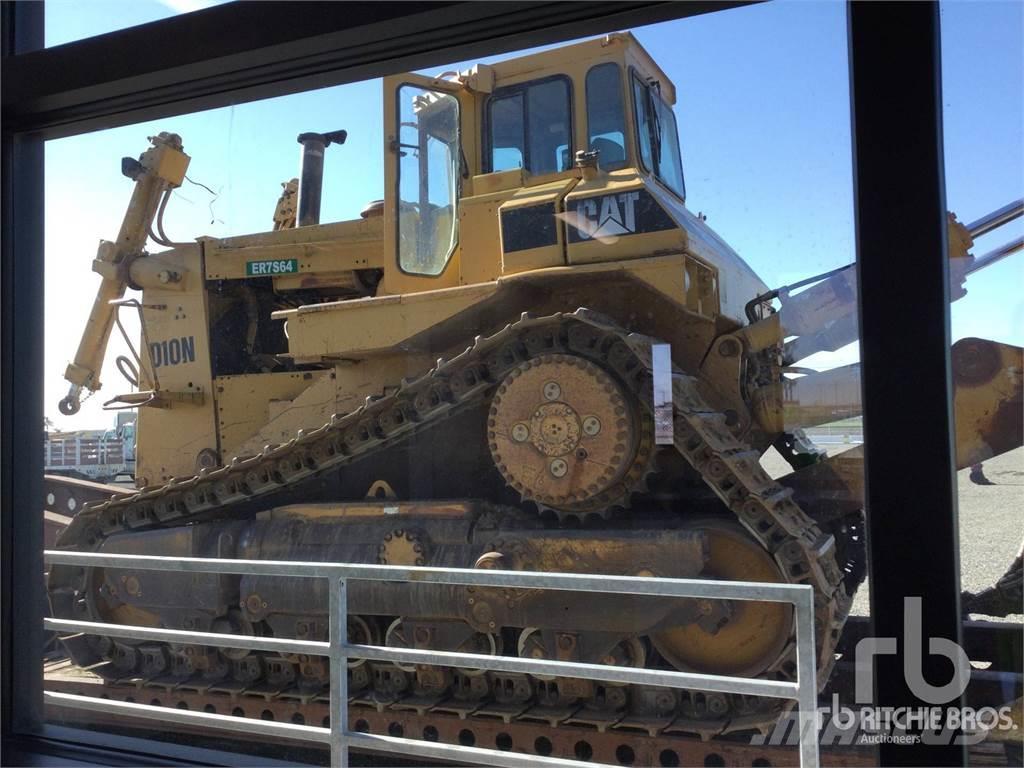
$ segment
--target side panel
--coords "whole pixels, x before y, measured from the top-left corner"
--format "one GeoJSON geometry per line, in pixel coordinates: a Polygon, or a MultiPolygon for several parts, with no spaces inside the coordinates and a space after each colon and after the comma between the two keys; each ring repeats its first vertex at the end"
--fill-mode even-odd
{"type": "Polygon", "coordinates": [[[268,418],[255,432],[240,445],[222,448],[223,459],[226,463],[235,455],[242,456],[255,455],[267,445],[283,443],[295,437],[299,429],[309,430],[317,428],[331,420],[333,414],[348,414],[363,405],[368,396],[377,395],[399,385],[403,377],[414,378],[426,372],[437,361],[435,356],[413,354],[401,354],[392,356],[340,363],[330,370],[317,372],[317,379],[291,400],[282,399],[269,401],[266,411],[268,418]]]}
{"type": "Polygon", "coordinates": [[[256,433],[281,410],[325,375],[324,371],[286,372],[218,377],[215,382],[221,461],[226,461],[238,454],[238,448],[256,433]]]}
{"type": "Polygon", "coordinates": [[[611,261],[687,251],[688,235],[667,212],[634,169],[622,169],[579,183],[565,200],[568,263],[575,264],[611,261]]]}
{"type": "MultiPolygon", "coordinates": [[[[498,213],[499,207],[515,193],[520,185],[513,189],[490,190],[485,183],[477,185],[475,179],[488,179],[487,175],[473,178],[475,195],[463,198],[460,202],[460,249],[466,256],[460,259],[460,283],[465,285],[496,280],[501,275],[501,248],[498,213]],[[486,191],[478,191],[478,186],[486,191]]],[[[488,176],[498,176],[504,174],[491,174],[488,176]]]]}
{"type": "Polygon", "coordinates": [[[300,284],[303,277],[312,277],[323,274],[384,266],[383,251],[383,221],[378,217],[242,236],[204,241],[206,276],[208,280],[229,279],[233,280],[256,276],[273,276],[277,281],[298,280],[300,284]],[[294,273],[285,275],[257,269],[274,261],[279,262],[294,261],[294,273]]]}
{"type": "Polygon", "coordinates": [[[532,269],[560,266],[565,263],[564,229],[561,225],[565,195],[578,183],[576,178],[567,178],[519,191],[499,208],[499,225],[502,253],[502,272],[507,275],[532,269]]]}
{"type": "Polygon", "coordinates": [[[160,390],[172,397],[177,394],[202,394],[199,402],[167,402],[165,407],[144,406],[139,408],[137,459],[137,483],[141,485],[165,482],[175,476],[187,476],[195,473],[197,456],[204,450],[217,451],[215,404],[212,395],[210,356],[208,333],[209,318],[204,287],[202,258],[198,246],[190,246],[160,255],[163,261],[181,265],[183,277],[180,290],[148,289],[143,293],[145,333],[149,345],[143,353],[144,371],[152,379],[154,373],[160,390]]]}
{"type": "Polygon", "coordinates": [[[494,282],[475,285],[420,292],[401,296],[386,296],[305,306],[275,313],[274,317],[286,320],[289,339],[289,353],[296,361],[316,363],[347,358],[360,358],[374,354],[388,354],[411,337],[474,305],[495,292],[494,282]]]}

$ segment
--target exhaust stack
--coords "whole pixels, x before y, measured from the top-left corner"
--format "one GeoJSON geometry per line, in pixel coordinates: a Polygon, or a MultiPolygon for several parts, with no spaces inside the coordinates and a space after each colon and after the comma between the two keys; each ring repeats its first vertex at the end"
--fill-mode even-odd
{"type": "Polygon", "coordinates": [[[300,179],[297,208],[297,226],[319,225],[325,149],[332,143],[343,144],[347,137],[347,131],[339,130],[334,132],[324,133],[309,132],[300,134],[297,140],[302,146],[300,179]]]}

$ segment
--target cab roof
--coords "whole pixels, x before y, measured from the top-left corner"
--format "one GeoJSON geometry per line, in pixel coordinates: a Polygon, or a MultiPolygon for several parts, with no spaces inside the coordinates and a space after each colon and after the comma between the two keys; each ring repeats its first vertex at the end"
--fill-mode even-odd
{"type": "Polygon", "coordinates": [[[671,105],[676,101],[676,90],[674,84],[632,33],[627,31],[612,33],[600,38],[596,38],[540,52],[517,57],[494,63],[492,67],[499,85],[504,80],[512,79],[519,80],[532,73],[542,76],[558,73],[567,62],[577,63],[589,59],[607,58],[610,53],[621,53],[617,57],[626,65],[633,65],[644,79],[659,81],[661,96],[671,105]]]}

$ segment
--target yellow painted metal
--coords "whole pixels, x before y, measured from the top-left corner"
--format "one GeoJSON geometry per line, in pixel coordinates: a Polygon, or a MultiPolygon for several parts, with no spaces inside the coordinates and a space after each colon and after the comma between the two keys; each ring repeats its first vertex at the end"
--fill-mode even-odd
{"type": "Polygon", "coordinates": [[[153,148],[147,151],[140,160],[141,164],[155,176],[167,183],[172,188],[179,187],[183,182],[191,158],[181,150],[180,142],[174,142],[170,135],[160,135],[154,143],[153,148]]]}
{"type": "MultiPolygon", "coordinates": [[[[685,231],[677,228],[658,232],[620,236],[595,236],[583,242],[571,243],[568,247],[568,263],[573,264],[607,261],[614,261],[675,252],[685,252],[687,248],[687,236],[685,231]]],[[[606,174],[600,174],[591,180],[582,180],[566,198],[566,205],[571,206],[575,201],[586,198],[627,193],[650,188],[653,184],[645,187],[641,176],[636,169],[624,169],[606,174]]],[[[586,227],[586,222],[580,221],[580,227],[586,227]]],[[[569,221],[570,226],[577,222],[569,221]]]]}
{"type": "MultiPolygon", "coordinates": [[[[221,239],[201,238],[204,255],[203,272],[208,280],[246,280],[249,262],[295,259],[296,273],[273,276],[275,290],[286,292],[305,290],[341,293],[345,299],[366,294],[365,284],[355,273],[359,270],[381,270],[374,297],[347,319],[369,324],[369,340],[354,328],[333,332],[323,328],[323,318],[304,317],[290,324],[295,334],[289,351],[296,361],[313,361],[336,355],[378,353],[469,306],[468,296],[485,297],[501,277],[559,265],[566,260],[563,228],[559,225],[557,245],[521,252],[501,252],[500,209],[550,200],[556,203],[582,177],[577,168],[536,178],[521,170],[482,174],[481,118],[486,98],[497,88],[559,74],[572,79],[573,146],[587,146],[585,76],[593,65],[612,61],[622,67],[624,104],[630,105],[628,75],[633,70],[646,81],[656,80],[669,103],[675,100],[674,86],[630,34],[617,34],[552,51],[476,67],[451,81],[407,74],[385,80],[385,124],[392,133],[385,140],[385,203],[383,216],[300,228],[290,227],[291,219],[278,210],[277,231],[221,239]],[[396,268],[395,215],[396,153],[393,149],[397,91],[405,83],[452,94],[461,102],[461,147],[467,166],[460,204],[460,242],[444,272],[436,278],[405,274],[396,268]],[[402,309],[394,316],[384,313],[378,299],[401,296],[402,309]],[[467,294],[446,294],[440,289],[481,285],[467,294]],[[423,304],[409,298],[421,294],[423,304]]],[[[83,338],[84,349],[67,371],[69,380],[80,385],[99,385],[96,375],[110,326],[109,301],[122,295],[124,278],[114,266],[123,247],[102,251],[96,265],[105,281],[94,312],[106,319],[90,323],[83,338]]],[[[690,237],[681,229],[635,237],[616,246],[581,245],[568,249],[569,263],[612,261],[674,251],[683,253],[690,237]]],[[[714,254],[693,253],[683,276],[686,307],[713,316],[718,279],[714,254]]],[[[141,158],[151,177],[171,187],[181,183],[189,158],[164,142],[141,158]]],[[[121,236],[141,245],[157,199],[155,189],[139,187],[139,199],[132,204],[121,236]]],[[[141,258],[134,270],[143,289],[189,291],[182,280],[167,280],[167,270],[141,258]]],[[[609,177],[604,173],[583,183],[588,191],[611,190],[645,183],[654,191],[657,185],[634,168],[609,177]]],[[[635,166],[635,143],[627,141],[626,154],[635,166]]],[[[627,133],[632,133],[632,109],[626,107],[627,133]]],[[[675,294],[678,276],[668,278],[675,294]]]]}
{"type": "Polygon", "coordinates": [[[471,191],[469,197],[490,195],[494,193],[505,192],[515,192],[526,185],[526,174],[521,168],[483,174],[473,176],[469,187],[471,191]]]}
{"type": "Polygon", "coordinates": [[[171,290],[185,290],[186,284],[183,278],[183,267],[179,264],[169,263],[157,255],[132,260],[128,266],[128,272],[132,284],[143,289],[150,288],[155,288],[171,290]]]}
{"type": "MultiPolygon", "coordinates": [[[[279,200],[275,231],[220,239],[200,238],[202,254],[188,257],[194,274],[215,281],[246,281],[249,262],[296,261],[296,272],[272,276],[274,289],[285,294],[296,291],[319,291],[328,300],[274,313],[272,321],[287,322],[288,356],[296,363],[325,363],[337,366],[308,379],[273,373],[223,377],[212,381],[206,335],[215,318],[207,317],[202,281],[171,274],[164,257],[137,260],[136,272],[147,304],[167,303],[167,310],[146,310],[147,329],[157,344],[186,326],[206,367],[200,371],[192,362],[158,369],[161,387],[169,396],[156,408],[143,408],[140,442],[140,472],[150,483],[192,472],[199,452],[212,451],[222,460],[260,450],[265,444],[286,441],[296,432],[358,406],[362,399],[406,375],[417,375],[429,368],[436,345],[465,344],[465,334],[448,343],[449,330],[431,336],[464,315],[484,318],[493,298],[513,314],[528,309],[511,298],[521,285],[563,285],[563,280],[621,280],[626,275],[662,295],[675,307],[712,320],[719,315],[719,255],[728,248],[702,230],[703,223],[691,216],[676,229],[621,238],[617,243],[566,244],[560,219],[555,245],[523,251],[502,251],[501,210],[551,203],[561,217],[569,195],[610,193],[644,187],[663,204],[668,193],[636,167],[584,176],[578,168],[536,177],[520,169],[483,175],[482,113],[489,94],[500,87],[560,74],[572,79],[573,146],[587,147],[585,76],[591,66],[611,61],[621,66],[627,134],[634,132],[628,76],[634,70],[646,81],[657,80],[667,101],[674,101],[674,87],[632,36],[625,33],[477,68],[452,81],[406,74],[385,79],[385,198],[383,216],[295,228],[279,200]],[[395,241],[397,157],[394,147],[398,88],[409,84],[454,95],[460,101],[462,150],[467,166],[459,203],[460,241],[445,270],[437,278],[406,274],[397,269],[395,241]],[[198,393],[209,397],[201,406],[172,395],[198,393]],[[374,292],[360,276],[368,273],[381,275],[374,292]]],[[[710,335],[706,321],[679,327],[701,347],[710,335]]],[[[598,306],[603,304],[599,283],[586,283],[579,301],[598,306]]],[[[180,163],[159,159],[157,173],[184,174],[180,163]]],[[[635,145],[627,140],[626,155],[635,167],[635,145]]],[[[282,205],[289,210],[287,184],[282,205]]]]}
{"type": "MultiPolygon", "coordinates": [[[[627,133],[634,136],[632,111],[628,106],[633,102],[627,98],[630,66],[643,81],[658,82],[663,96],[669,104],[674,104],[676,96],[675,86],[664,72],[654,61],[630,32],[613,34],[537,54],[514,58],[493,64],[497,88],[558,75],[568,76],[573,82],[573,112],[577,117],[573,125],[574,146],[577,150],[589,146],[586,121],[586,96],[585,77],[590,68],[604,62],[618,63],[623,70],[623,93],[627,107],[627,133]]],[[[633,142],[627,142],[627,159],[635,166],[633,142]]]]}
{"type": "Polygon", "coordinates": [[[565,263],[564,227],[555,226],[556,242],[552,245],[522,250],[511,250],[505,240],[499,223],[503,214],[525,208],[544,205],[551,206],[552,211],[564,211],[564,197],[578,183],[576,178],[562,178],[542,185],[526,187],[518,191],[499,207],[497,219],[499,224],[498,228],[502,244],[501,273],[506,275],[528,270],[561,265],[565,263]]]}
{"type": "Polygon", "coordinates": [[[551,355],[523,364],[506,378],[492,400],[488,423],[489,448],[495,464],[510,486],[527,498],[558,508],[589,509],[608,507],[609,492],[638,462],[641,424],[621,389],[604,371],[585,359],[569,355],[551,355]]]}
{"type": "Polygon", "coordinates": [[[140,407],[138,413],[138,434],[136,472],[139,483],[162,483],[172,478],[195,474],[198,456],[203,450],[217,452],[218,436],[212,386],[211,357],[208,336],[209,320],[199,245],[188,245],[161,254],[161,260],[171,265],[179,265],[184,285],[183,289],[151,288],[145,290],[142,315],[148,347],[142,350],[143,377],[159,383],[159,391],[174,394],[202,394],[202,402],[167,402],[164,407],[140,407]]]}
{"type": "MultiPolygon", "coordinates": [[[[323,371],[285,372],[217,377],[214,382],[216,397],[221,454],[230,457],[239,455],[239,448],[248,440],[258,433],[271,418],[293,402],[297,397],[327,374],[323,371]]],[[[292,436],[301,427],[292,430],[292,436]]]]}
{"type": "MultiPolygon", "coordinates": [[[[352,270],[384,267],[386,263],[382,251],[383,223],[380,217],[356,220],[220,239],[203,238],[207,280],[247,278],[246,266],[249,262],[271,260],[298,259],[298,274],[313,276],[320,273],[335,273],[352,270]]],[[[285,276],[274,280],[288,281],[291,277],[285,276]]],[[[294,287],[283,281],[284,289],[294,287]]]]}
{"type": "Polygon", "coordinates": [[[377,519],[385,515],[463,519],[475,509],[475,502],[442,501],[416,502],[393,500],[376,500],[368,499],[364,502],[326,503],[314,503],[294,504],[274,509],[258,515],[263,518],[276,519],[298,516],[308,518],[339,517],[363,517],[377,519]]]}
{"type": "Polygon", "coordinates": [[[282,192],[273,213],[274,230],[294,228],[296,224],[298,189],[299,182],[298,178],[294,178],[282,184],[282,192]]]}
{"type": "Polygon", "coordinates": [[[950,212],[947,215],[947,245],[950,258],[950,300],[954,301],[966,295],[964,285],[967,275],[967,269],[971,266],[973,259],[968,252],[973,247],[974,242],[967,227],[957,219],[954,213],[950,212]]]}
{"type": "Polygon", "coordinates": [[[288,322],[289,353],[296,362],[317,362],[388,354],[397,347],[408,350],[411,338],[475,306],[505,285],[514,286],[518,281],[544,283],[570,274],[580,278],[618,273],[634,275],[683,307],[697,312],[702,307],[707,318],[714,318],[717,313],[704,295],[701,282],[687,281],[687,269],[705,269],[702,264],[681,255],[530,270],[489,282],[400,296],[384,296],[311,305],[274,313],[274,318],[288,322]]]}
{"type": "Polygon", "coordinates": [[[387,354],[402,342],[472,306],[495,291],[496,282],[468,286],[460,286],[398,296],[385,296],[304,306],[297,309],[275,312],[273,318],[287,321],[290,353],[294,360],[301,362],[319,362],[351,357],[360,358],[375,354],[387,354]]]}
{"type": "MultiPolygon", "coordinates": [[[[101,388],[99,376],[109,337],[113,327],[115,310],[111,303],[124,295],[127,284],[125,271],[115,268],[141,253],[162,194],[172,188],[180,186],[190,159],[181,149],[181,138],[173,134],[161,134],[151,139],[153,146],[139,158],[140,169],[116,242],[101,242],[94,268],[103,277],[73,362],[67,368],[64,378],[74,386],[95,391],[101,388]]],[[[77,393],[74,406],[77,411],[77,393]]]]}
{"type": "MultiPolygon", "coordinates": [[[[652,636],[655,646],[664,657],[678,669],[715,674],[743,675],[754,674],[772,663],[781,653],[790,635],[793,619],[791,606],[780,603],[730,601],[729,606],[732,612],[727,623],[720,627],[705,626],[699,622],[665,630],[652,636]]],[[[704,532],[709,540],[707,561],[701,574],[702,578],[770,583],[782,582],[783,578],[774,559],[735,522],[721,519],[707,519],[688,524],[687,529],[704,532]]],[[[709,616],[712,611],[711,601],[701,601],[700,608],[709,616]]]]}
{"type": "Polygon", "coordinates": [[[953,345],[952,358],[957,468],[964,468],[991,458],[1021,445],[1024,427],[1024,349],[1015,346],[977,338],[964,338],[953,345]]]}
{"type": "MultiPolygon", "coordinates": [[[[464,197],[460,202],[460,249],[473,256],[459,262],[459,283],[465,285],[493,281],[501,276],[502,267],[499,210],[501,205],[515,195],[520,187],[516,186],[464,197]]],[[[474,190],[491,189],[487,184],[473,184],[474,190]]],[[[506,176],[505,172],[488,176],[506,176]]],[[[521,172],[516,172],[517,176],[521,179],[521,172]]],[[[488,178],[483,176],[475,178],[488,178]]]]}
{"type": "MultiPolygon", "coordinates": [[[[392,355],[340,362],[327,371],[323,371],[292,399],[271,399],[271,393],[256,391],[248,402],[255,405],[267,400],[267,419],[258,430],[231,451],[224,450],[227,457],[255,455],[269,444],[281,444],[295,437],[298,430],[320,425],[329,421],[332,415],[349,413],[363,404],[368,396],[380,394],[386,387],[400,381],[404,377],[414,377],[426,371],[434,361],[430,355],[396,353],[392,355]]],[[[255,381],[265,380],[276,374],[261,374],[244,377],[255,381]]]]}
{"type": "MultiPolygon", "coordinates": [[[[586,278],[600,279],[600,276],[610,276],[614,274],[628,275],[642,281],[683,307],[687,307],[691,300],[686,279],[686,272],[692,259],[682,253],[618,261],[597,262],[577,265],[536,269],[504,277],[499,280],[499,284],[533,283],[541,284],[549,280],[558,280],[572,275],[582,280],[586,278]]],[[[711,319],[715,314],[710,312],[705,315],[711,319]]]]}

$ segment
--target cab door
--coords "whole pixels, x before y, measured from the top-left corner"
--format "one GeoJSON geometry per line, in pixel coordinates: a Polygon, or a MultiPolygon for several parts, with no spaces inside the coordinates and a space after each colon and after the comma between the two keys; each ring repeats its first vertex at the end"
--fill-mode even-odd
{"type": "Polygon", "coordinates": [[[384,238],[385,256],[394,266],[386,271],[380,292],[389,294],[418,292],[456,286],[459,282],[459,201],[464,180],[469,174],[466,158],[463,142],[476,134],[472,94],[459,83],[412,74],[402,74],[384,78],[385,171],[384,238]]]}

